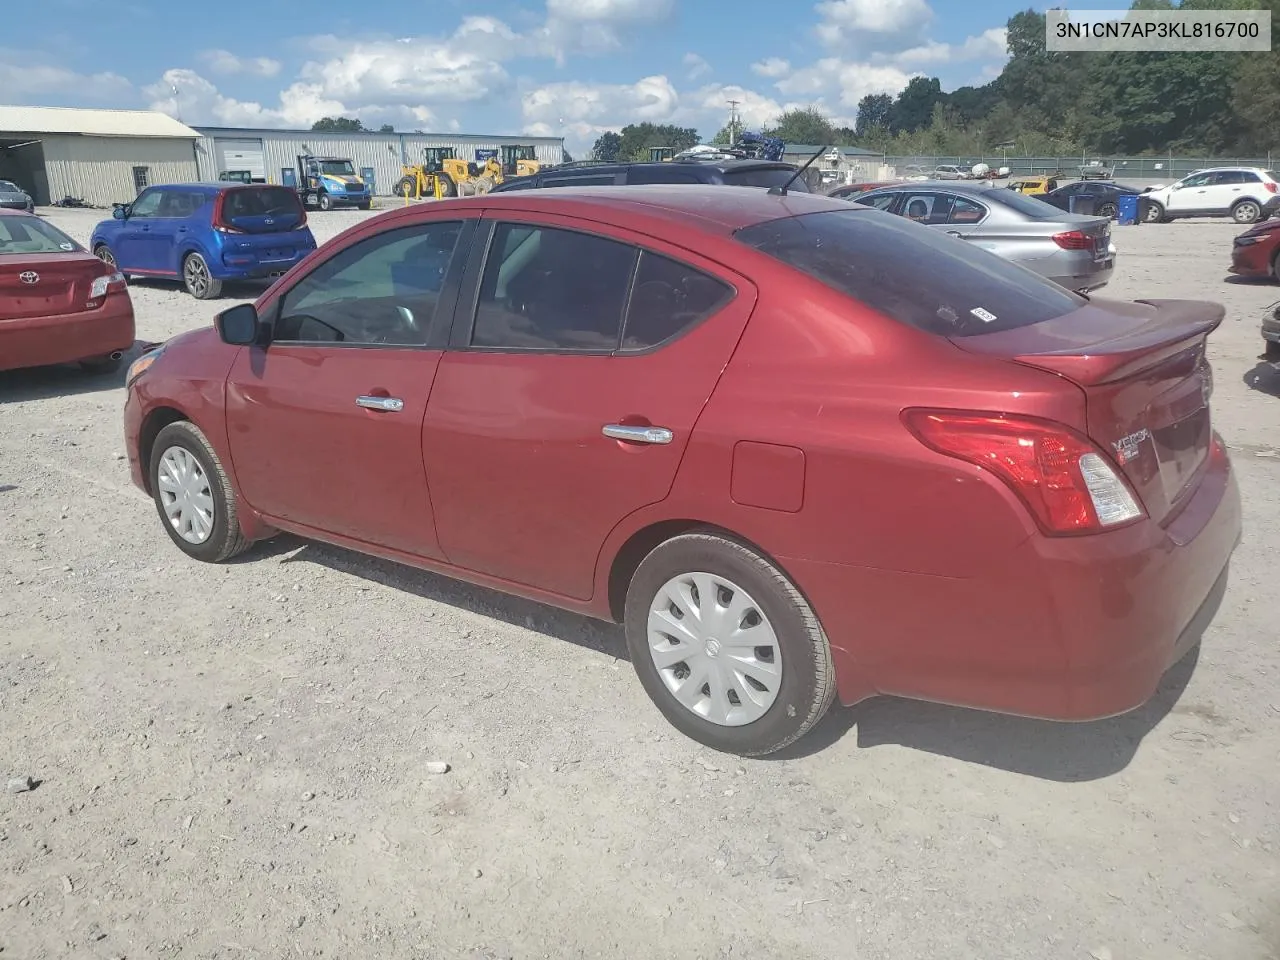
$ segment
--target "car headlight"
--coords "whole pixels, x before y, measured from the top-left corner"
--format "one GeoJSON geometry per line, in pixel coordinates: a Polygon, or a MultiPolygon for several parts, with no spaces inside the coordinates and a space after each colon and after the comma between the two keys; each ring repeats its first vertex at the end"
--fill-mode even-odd
{"type": "Polygon", "coordinates": [[[91,287],[89,299],[96,299],[105,296],[112,284],[125,284],[125,278],[123,274],[119,272],[115,272],[111,274],[100,276],[94,279],[91,287]]]}
{"type": "Polygon", "coordinates": [[[146,372],[163,353],[165,348],[161,346],[147,352],[138,357],[129,367],[126,376],[126,386],[130,385],[146,372]]]}

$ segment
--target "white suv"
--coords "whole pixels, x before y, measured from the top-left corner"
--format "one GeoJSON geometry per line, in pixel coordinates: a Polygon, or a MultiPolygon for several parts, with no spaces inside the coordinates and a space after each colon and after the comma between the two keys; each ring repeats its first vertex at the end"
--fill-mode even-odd
{"type": "Polygon", "coordinates": [[[1221,167],[1197,171],[1168,186],[1155,188],[1144,194],[1149,203],[1146,219],[1150,222],[1161,222],[1184,217],[1207,217],[1230,216],[1238,223],[1249,224],[1269,217],[1280,210],[1280,174],[1254,167],[1221,167]]]}

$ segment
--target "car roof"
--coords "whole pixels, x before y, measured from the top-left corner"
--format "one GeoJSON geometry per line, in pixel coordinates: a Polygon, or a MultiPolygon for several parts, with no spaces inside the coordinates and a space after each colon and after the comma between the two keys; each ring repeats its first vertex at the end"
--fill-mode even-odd
{"type": "Polygon", "coordinates": [[[649,184],[624,186],[561,187],[544,191],[526,190],[487,193],[481,196],[443,199],[427,205],[400,208],[381,215],[389,221],[413,217],[427,210],[483,208],[497,212],[506,210],[565,215],[625,225],[627,220],[646,221],[651,225],[676,223],[719,235],[727,235],[748,225],[810,213],[856,209],[844,201],[813,193],[790,192],[784,196],[771,194],[767,190],[707,184],[649,184]]]}
{"type": "Polygon", "coordinates": [[[561,165],[544,167],[540,172],[544,174],[582,171],[586,174],[601,170],[648,168],[670,169],[675,165],[685,168],[693,167],[710,169],[722,172],[745,169],[795,169],[794,165],[785,162],[751,158],[720,160],[701,160],[694,157],[669,161],[648,161],[582,162],[571,165],[561,165]]]}
{"type": "MultiPolygon", "coordinates": [[[[219,191],[234,189],[269,188],[269,187],[282,188],[280,184],[260,183],[245,183],[238,181],[205,181],[201,182],[175,183],[168,184],[160,183],[149,185],[148,189],[154,189],[158,188],[180,190],[219,191]]],[[[288,187],[283,187],[285,189],[293,189],[288,187]]]]}
{"type": "Polygon", "coordinates": [[[872,191],[886,189],[906,190],[939,189],[962,193],[977,195],[982,195],[994,189],[1001,189],[988,184],[971,184],[960,181],[938,180],[925,180],[886,184],[884,187],[875,187],[872,191]]]}

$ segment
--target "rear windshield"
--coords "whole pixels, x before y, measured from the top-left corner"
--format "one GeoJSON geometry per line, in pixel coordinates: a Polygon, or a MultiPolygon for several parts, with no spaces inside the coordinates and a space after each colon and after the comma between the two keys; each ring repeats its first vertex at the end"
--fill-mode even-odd
{"type": "MultiPolygon", "coordinates": [[[[787,183],[796,173],[795,169],[777,168],[744,168],[724,171],[723,178],[725,185],[773,188],[787,183]]],[[[788,192],[805,193],[811,192],[802,174],[788,188],[788,192]]]]}
{"type": "Polygon", "coordinates": [[[285,187],[269,187],[228,190],[223,207],[224,216],[230,218],[252,216],[267,216],[299,213],[301,209],[300,202],[295,191],[285,187]]]}
{"type": "Polygon", "coordinates": [[[898,321],[928,332],[949,337],[978,335],[1032,324],[1073,312],[1087,303],[1086,299],[996,255],[909,220],[872,209],[855,207],[845,210],[814,213],[756,224],[737,231],[735,238],[898,321]]]}
{"type": "Polygon", "coordinates": [[[83,251],[82,247],[68,236],[42,219],[32,217],[0,215],[0,256],[7,254],[60,253],[83,251]]]}
{"type": "Polygon", "coordinates": [[[1063,210],[1033,196],[1029,196],[1010,189],[993,188],[988,191],[984,191],[982,195],[984,199],[989,198],[993,201],[1000,203],[1034,219],[1058,219],[1062,217],[1063,210]]]}

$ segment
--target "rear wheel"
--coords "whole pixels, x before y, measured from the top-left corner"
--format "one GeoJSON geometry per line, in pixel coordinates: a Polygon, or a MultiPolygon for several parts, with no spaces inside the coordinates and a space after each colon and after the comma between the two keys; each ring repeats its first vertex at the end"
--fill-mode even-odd
{"type": "Polygon", "coordinates": [[[191,422],[179,421],[162,428],[153,445],[149,469],[150,486],[161,522],[172,540],[187,555],[206,562],[221,562],[242,552],[252,544],[240,531],[234,493],[216,454],[203,433],[191,422]]]}
{"type": "Polygon", "coordinates": [[[326,192],[319,193],[318,202],[319,208],[323,211],[328,211],[333,209],[333,201],[330,195],[326,192]]]}
{"type": "Polygon", "coordinates": [[[1255,201],[1247,199],[1238,202],[1231,208],[1231,215],[1234,221],[1240,224],[1252,224],[1261,219],[1262,213],[1261,206],[1255,201]]]}
{"type": "Polygon", "coordinates": [[[415,177],[405,176],[398,181],[394,189],[395,194],[403,198],[413,197],[416,193],[417,187],[417,181],[415,177]]]}
{"type": "Polygon", "coordinates": [[[828,642],[811,607],[782,571],[749,547],[712,532],[696,532],[673,538],[654,549],[640,565],[629,586],[625,606],[625,630],[630,656],[643,687],[667,719],[684,734],[714,749],[746,756],[771,754],[800,738],[823,717],[835,694],[834,671],[828,642]]]}
{"type": "Polygon", "coordinates": [[[1117,216],[1118,210],[1116,204],[1108,202],[1101,204],[1097,210],[1097,215],[1113,219],[1117,216]]]}
{"type": "Polygon", "coordinates": [[[106,264],[118,270],[118,264],[113,254],[106,245],[101,244],[93,250],[95,255],[106,264]]]}
{"type": "Polygon", "coordinates": [[[363,210],[367,210],[371,209],[371,201],[364,201],[359,204],[359,209],[363,210]]]}
{"type": "Polygon", "coordinates": [[[193,252],[187,255],[183,262],[183,278],[186,289],[194,298],[203,300],[216,298],[221,294],[222,286],[222,281],[212,277],[207,264],[203,257],[198,253],[193,252]]]}
{"type": "Polygon", "coordinates": [[[442,198],[449,198],[457,196],[458,192],[457,186],[449,175],[445,174],[436,175],[440,185],[440,194],[442,198]]]}

